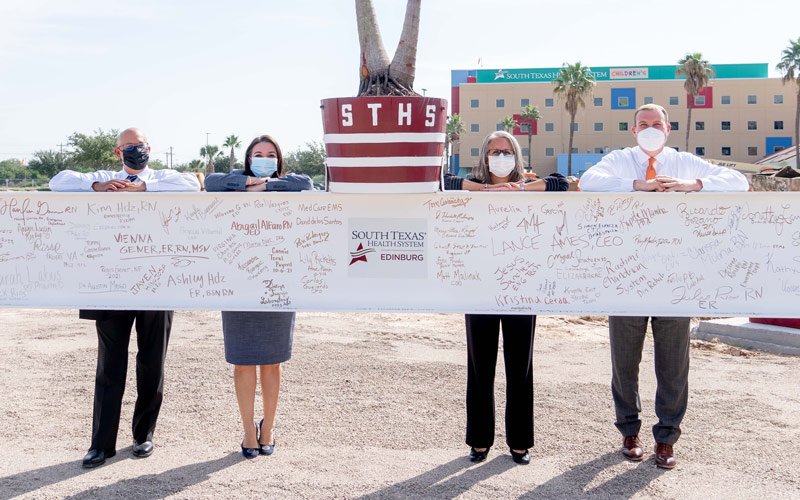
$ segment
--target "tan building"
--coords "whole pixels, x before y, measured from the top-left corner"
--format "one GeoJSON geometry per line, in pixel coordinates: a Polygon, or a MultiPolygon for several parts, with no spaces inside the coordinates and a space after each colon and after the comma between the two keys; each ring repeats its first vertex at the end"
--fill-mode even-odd
{"type": "MultiPolygon", "coordinates": [[[[792,144],[795,105],[794,86],[783,84],[780,78],[767,78],[768,66],[764,64],[714,65],[715,75],[708,87],[695,100],[690,127],[689,151],[703,157],[732,161],[752,163],[792,144]]],[[[452,114],[459,113],[466,129],[454,151],[451,164],[461,167],[462,174],[477,163],[480,147],[485,135],[502,128],[503,117],[517,115],[529,103],[540,110],[542,119],[535,124],[532,139],[532,170],[541,175],[556,171],[566,174],[566,165],[570,117],[553,92],[553,81],[560,68],[539,69],[453,70],[452,114]]],[[[667,108],[672,128],[668,145],[682,151],[685,147],[689,97],[683,89],[683,79],[675,76],[676,66],[651,66],[647,67],[594,67],[592,71],[597,81],[593,94],[577,114],[573,148],[573,174],[578,175],[609,151],[635,145],[631,130],[635,108],[650,101],[667,108]]],[[[526,160],[528,143],[526,123],[513,130],[522,147],[526,160]]]]}

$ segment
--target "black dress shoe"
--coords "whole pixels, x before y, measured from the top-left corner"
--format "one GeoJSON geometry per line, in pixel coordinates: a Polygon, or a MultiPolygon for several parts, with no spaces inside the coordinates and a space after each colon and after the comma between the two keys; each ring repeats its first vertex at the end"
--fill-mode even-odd
{"type": "Polygon", "coordinates": [[[473,447],[471,447],[469,457],[470,461],[477,463],[483,461],[487,458],[490,448],[486,448],[486,449],[482,451],[478,451],[473,447]]]}
{"type": "Polygon", "coordinates": [[[514,462],[518,464],[524,465],[528,465],[530,462],[530,454],[528,450],[526,450],[522,453],[518,453],[512,450],[510,450],[511,455],[514,462]]]}
{"type": "Polygon", "coordinates": [[[91,449],[84,457],[82,463],[82,468],[93,468],[101,465],[105,463],[106,459],[112,457],[117,453],[114,451],[107,451],[103,450],[91,449]]]}
{"type": "Polygon", "coordinates": [[[154,449],[154,445],[151,440],[147,440],[141,443],[139,443],[134,439],[132,449],[132,453],[135,457],[140,458],[144,458],[149,456],[153,453],[154,449]]]}

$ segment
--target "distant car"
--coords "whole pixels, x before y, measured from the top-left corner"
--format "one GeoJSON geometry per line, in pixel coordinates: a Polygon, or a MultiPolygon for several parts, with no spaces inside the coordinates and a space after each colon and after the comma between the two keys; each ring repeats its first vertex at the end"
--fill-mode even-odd
{"type": "Polygon", "coordinates": [[[314,182],[313,185],[314,189],[317,190],[325,191],[326,189],[324,184],[316,182],[314,182]]]}

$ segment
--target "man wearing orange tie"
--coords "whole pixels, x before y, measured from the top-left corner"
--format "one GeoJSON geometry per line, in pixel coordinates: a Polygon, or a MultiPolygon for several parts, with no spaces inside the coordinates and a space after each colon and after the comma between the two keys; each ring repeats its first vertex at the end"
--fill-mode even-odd
{"type": "MultiPolygon", "coordinates": [[[[612,362],[612,392],[616,416],[616,425],[623,437],[622,454],[630,461],[642,461],[644,454],[639,436],[641,405],[638,388],[638,375],[648,320],[652,325],[657,386],[655,402],[655,412],[659,422],[652,427],[655,440],[655,463],[659,468],[670,469],[676,465],[673,448],[681,433],[680,424],[686,411],[688,395],[689,351],[689,317],[612,316],[609,320],[610,345],[612,362]]],[[[663,106],[647,104],[636,109],[633,130],[638,146],[610,152],[581,176],[580,185],[583,192],[600,191],[625,192],[638,191],[676,192],[705,191],[748,191],[749,183],[742,174],[734,170],[714,165],[687,152],[679,152],[670,147],[665,147],[670,131],[668,115],[663,106]]]]}

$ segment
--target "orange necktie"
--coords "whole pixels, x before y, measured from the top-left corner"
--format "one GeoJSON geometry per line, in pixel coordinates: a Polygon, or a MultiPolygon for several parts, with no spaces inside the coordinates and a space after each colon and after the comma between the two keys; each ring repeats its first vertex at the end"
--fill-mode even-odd
{"type": "Polygon", "coordinates": [[[648,167],[646,173],[646,180],[656,179],[656,171],[654,167],[655,161],[656,163],[656,158],[654,157],[650,157],[648,167]]]}

